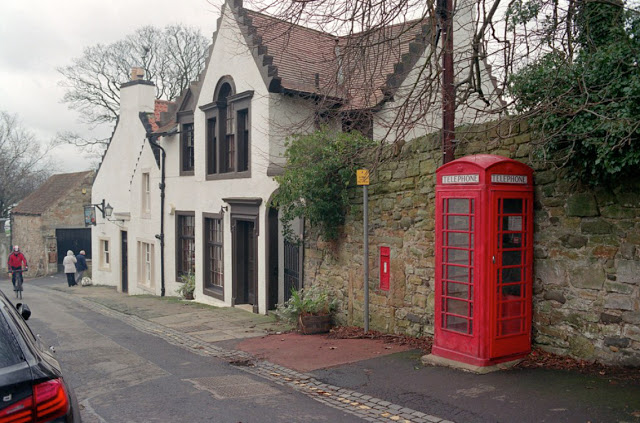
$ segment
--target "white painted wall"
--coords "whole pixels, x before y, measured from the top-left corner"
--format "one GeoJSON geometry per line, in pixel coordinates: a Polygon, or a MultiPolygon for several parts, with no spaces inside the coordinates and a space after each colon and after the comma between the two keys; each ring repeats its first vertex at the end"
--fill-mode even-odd
{"type": "Polygon", "coordinates": [[[159,265],[159,244],[153,235],[159,232],[159,195],[157,190],[159,173],[146,138],[146,133],[139,116],[139,112],[153,112],[155,95],[155,86],[143,83],[137,83],[121,88],[121,108],[119,120],[92,187],[92,203],[97,204],[104,200],[114,208],[112,219],[122,218],[126,221],[107,221],[97,209],[96,224],[92,232],[92,250],[95,256],[92,274],[94,284],[112,285],[121,290],[121,231],[127,231],[128,239],[128,291],[133,294],[142,292],[137,285],[137,262],[133,259],[136,255],[136,239],[146,239],[157,244],[155,248],[155,265],[159,265]],[[152,205],[153,213],[144,219],[140,219],[140,200],[141,169],[148,169],[152,174],[152,205]],[[110,240],[110,266],[106,268],[100,266],[101,239],[110,240]]]}
{"type": "MultiPolygon", "coordinates": [[[[224,7],[222,19],[211,54],[209,67],[203,78],[194,118],[195,148],[195,170],[193,176],[179,176],[179,135],[163,138],[162,143],[167,152],[167,209],[173,208],[177,211],[195,211],[196,273],[196,300],[210,305],[229,306],[232,300],[232,245],[229,209],[224,216],[224,302],[203,294],[203,213],[218,213],[227,205],[221,198],[233,197],[262,198],[262,203],[259,210],[258,263],[258,301],[260,313],[267,313],[266,287],[267,283],[267,242],[266,238],[267,204],[278,185],[272,178],[266,175],[270,160],[282,155],[285,136],[292,127],[300,127],[312,117],[312,110],[301,101],[269,93],[254,59],[245,44],[239,28],[228,7],[224,7]],[[253,90],[250,109],[251,178],[238,179],[206,180],[206,127],[205,114],[198,108],[213,101],[215,87],[224,76],[232,76],[237,93],[253,90]]],[[[168,295],[181,286],[175,279],[176,269],[176,244],[175,235],[176,215],[167,215],[166,224],[166,271],[168,295]]]]}

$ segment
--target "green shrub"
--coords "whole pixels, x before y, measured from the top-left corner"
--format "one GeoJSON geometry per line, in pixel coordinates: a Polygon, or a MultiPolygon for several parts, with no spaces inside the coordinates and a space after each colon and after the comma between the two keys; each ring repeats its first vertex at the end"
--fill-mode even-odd
{"type": "Polygon", "coordinates": [[[192,271],[182,275],[179,279],[184,283],[177,291],[181,296],[185,297],[192,297],[195,290],[195,275],[192,271]]]}
{"type": "Polygon", "coordinates": [[[306,288],[300,290],[292,289],[290,299],[283,304],[277,306],[276,317],[295,324],[297,322],[300,315],[323,315],[335,313],[336,305],[335,300],[330,299],[328,291],[316,285],[306,288]]]}

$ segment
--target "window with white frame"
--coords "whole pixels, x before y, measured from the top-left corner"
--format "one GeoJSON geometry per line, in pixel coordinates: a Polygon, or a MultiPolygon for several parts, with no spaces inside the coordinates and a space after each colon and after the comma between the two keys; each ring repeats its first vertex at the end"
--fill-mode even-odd
{"type": "Polygon", "coordinates": [[[148,214],[150,211],[151,206],[150,201],[151,203],[150,190],[150,172],[146,172],[142,174],[142,212],[148,214]]]}
{"type": "Polygon", "coordinates": [[[110,267],[110,243],[108,239],[101,239],[100,242],[100,267],[104,269],[109,269],[110,267]]]}
{"type": "Polygon", "coordinates": [[[138,244],[138,280],[141,285],[151,288],[154,286],[153,267],[154,245],[150,243],[139,241],[138,244]]]}

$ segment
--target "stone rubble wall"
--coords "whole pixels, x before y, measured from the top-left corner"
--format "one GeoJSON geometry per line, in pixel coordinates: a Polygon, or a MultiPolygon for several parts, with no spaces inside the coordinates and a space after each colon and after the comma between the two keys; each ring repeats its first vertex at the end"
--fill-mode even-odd
{"type": "MultiPolygon", "coordinates": [[[[615,188],[591,188],[584,184],[566,179],[564,171],[542,167],[531,161],[532,144],[528,128],[505,121],[458,129],[456,157],[482,153],[495,154],[519,160],[534,168],[535,202],[533,329],[533,345],[559,354],[611,364],[640,366],[640,175],[636,181],[623,181],[615,188]]],[[[440,136],[434,135],[406,143],[393,159],[371,172],[369,191],[369,243],[370,329],[419,336],[433,334],[434,314],[435,172],[441,163],[440,136]],[[389,292],[379,290],[379,246],[388,246],[391,250],[391,284],[389,292]]],[[[352,206],[340,239],[332,243],[325,242],[311,232],[305,239],[305,286],[316,283],[326,286],[339,304],[336,320],[341,324],[363,326],[363,262],[362,188],[353,191],[352,206]]]]}

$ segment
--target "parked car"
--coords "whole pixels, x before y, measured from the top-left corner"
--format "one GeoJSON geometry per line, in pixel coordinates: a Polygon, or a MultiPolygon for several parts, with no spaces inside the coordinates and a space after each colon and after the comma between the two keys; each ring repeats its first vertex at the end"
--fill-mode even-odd
{"type": "Polygon", "coordinates": [[[27,304],[18,303],[14,306],[0,289],[0,423],[37,422],[81,422],[77,400],[72,390],[63,377],[60,365],[53,355],[53,349],[46,348],[37,336],[35,336],[25,321],[32,315],[27,304]]]}

